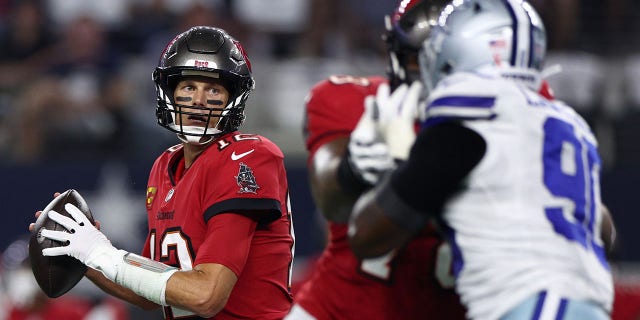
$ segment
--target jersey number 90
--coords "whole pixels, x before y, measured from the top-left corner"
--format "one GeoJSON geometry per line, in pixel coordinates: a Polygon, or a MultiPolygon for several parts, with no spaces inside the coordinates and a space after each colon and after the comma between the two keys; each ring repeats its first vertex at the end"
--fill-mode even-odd
{"type": "Polygon", "coordinates": [[[568,240],[577,242],[588,251],[593,251],[605,267],[608,265],[606,261],[603,246],[596,242],[596,210],[599,206],[599,172],[601,163],[596,147],[585,138],[576,135],[573,125],[567,122],[554,118],[549,118],[544,124],[545,137],[543,154],[544,170],[544,184],[553,195],[567,201],[569,205],[564,208],[571,211],[573,218],[571,222],[563,215],[563,208],[558,206],[546,207],[545,214],[556,232],[568,240]]]}

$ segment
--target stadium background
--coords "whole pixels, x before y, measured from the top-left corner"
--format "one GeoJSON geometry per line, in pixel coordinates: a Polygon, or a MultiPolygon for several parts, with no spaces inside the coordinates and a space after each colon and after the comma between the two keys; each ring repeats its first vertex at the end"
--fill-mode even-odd
{"type": "MultiPolygon", "coordinates": [[[[145,191],[147,174],[155,157],[167,147],[178,142],[174,136],[155,124],[155,94],[150,75],[165,44],[174,35],[193,25],[205,24],[223,27],[243,43],[250,57],[257,84],[246,111],[248,119],[242,131],[259,133],[276,142],[285,152],[297,238],[296,276],[303,277],[305,261],[320,251],[324,241],[323,221],[314,208],[306,178],[306,156],[303,143],[302,124],[305,95],[314,83],[334,73],[360,75],[382,74],[387,67],[380,35],[383,31],[383,16],[392,10],[396,1],[334,0],[134,0],[85,1],[81,0],[0,0],[0,179],[0,207],[2,211],[0,227],[0,249],[26,234],[33,213],[50,201],[53,192],[74,188],[84,194],[108,237],[119,247],[136,252],[141,249],[145,230],[145,191]]],[[[558,97],[575,107],[595,128],[603,158],[602,194],[616,221],[619,241],[612,258],[618,286],[630,296],[638,295],[640,252],[638,248],[640,219],[633,203],[640,180],[640,61],[640,4],[630,0],[567,0],[563,1],[533,0],[533,4],[541,14],[548,29],[549,51],[546,65],[549,80],[558,97]]],[[[101,297],[89,284],[82,283],[73,293],[101,297]]],[[[157,316],[131,309],[137,320],[157,316]]]]}

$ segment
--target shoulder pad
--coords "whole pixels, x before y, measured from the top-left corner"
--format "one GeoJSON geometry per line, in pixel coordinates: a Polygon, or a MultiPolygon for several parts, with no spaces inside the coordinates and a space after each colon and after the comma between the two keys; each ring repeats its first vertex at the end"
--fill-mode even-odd
{"type": "Polygon", "coordinates": [[[492,77],[486,78],[481,76],[468,74],[457,74],[442,80],[440,85],[433,91],[428,100],[425,114],[424,127],[428,123],[432,123],[450,120],[470,120],[491,119],[496,116],[495,106],[496,106],[497,95],[496,84],[501,81],[492,77]]]}

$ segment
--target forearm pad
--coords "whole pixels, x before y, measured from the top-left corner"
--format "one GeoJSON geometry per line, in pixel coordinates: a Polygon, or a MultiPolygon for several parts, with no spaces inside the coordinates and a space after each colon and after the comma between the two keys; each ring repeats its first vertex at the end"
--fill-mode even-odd
{"type": "Polygon", "coordinates": [[[167,281],[178,269],[150,259],[112,247],[95,255],[86,262],[88,266],[101,272],[108,278],[118,284],[131,290],[137,294],[155,303],[165,306],[167,305],[165,294],[167,281]]]}
{"type": "Polygon", "coordinates": [[[167,306],[165,293],[168,280],[178,269],[150,259],[132,253],[128,253],[123,256],[123,263],[118,266],[118,272],[116,276],[115,282],[133,291],[137,294],[151,301],[160,305],[167,306]]]}

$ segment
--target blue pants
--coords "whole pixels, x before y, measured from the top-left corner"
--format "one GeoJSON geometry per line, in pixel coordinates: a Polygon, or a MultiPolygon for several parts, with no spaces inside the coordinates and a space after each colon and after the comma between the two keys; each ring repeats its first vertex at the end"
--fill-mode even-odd
{"type": "Polygon", "coordinates": [[[581,300],[570,300],[548,292],[544,291],[527,299],[512,309],[505,315],[500,320],[573,320],[610,320],[610,315],[602,307],[592,302],[581,300]]]}

